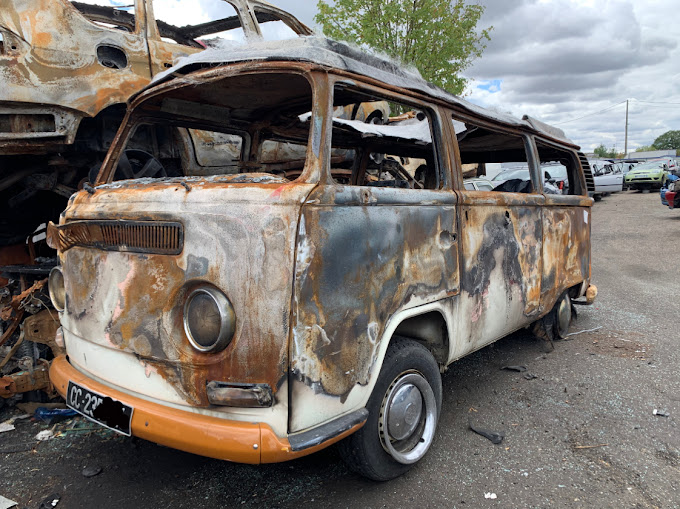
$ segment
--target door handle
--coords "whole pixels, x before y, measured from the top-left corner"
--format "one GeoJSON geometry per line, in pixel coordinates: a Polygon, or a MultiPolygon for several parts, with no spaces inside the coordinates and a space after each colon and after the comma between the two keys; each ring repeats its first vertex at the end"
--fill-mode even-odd
{"type": "Polygon", "coordinates": [[[448,248],[457,242],[457,234],[454,232],[450,232],[445,230],[440,233],[440,244],[444,247],[448,248]]]}

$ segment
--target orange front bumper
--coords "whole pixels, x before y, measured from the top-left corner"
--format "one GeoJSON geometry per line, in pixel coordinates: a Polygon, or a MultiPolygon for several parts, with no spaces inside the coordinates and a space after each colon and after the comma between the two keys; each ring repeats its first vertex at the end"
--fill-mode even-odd
{"type": "Polygon", "coordinates": [[[64,355],[54,358],[50,370],[50,378],[55,388],[62,397],[66,397],[69,380],[85,387],[96,393],[108,396],[134,408],[131,424],[132,435],[163,445],[199,455],[236,462],[253,464],[281,462],[310,454],[328,446],[353,432],[356,427],[319,445],[300,451],[293,451],[287,438],[279,438],[267,424],[233,421],[180,410],[123,393],[88,377],[73,367],[64,355]]]}

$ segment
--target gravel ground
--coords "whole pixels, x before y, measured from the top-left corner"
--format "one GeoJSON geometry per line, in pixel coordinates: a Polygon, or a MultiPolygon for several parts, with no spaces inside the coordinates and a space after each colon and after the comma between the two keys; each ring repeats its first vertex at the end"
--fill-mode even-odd
{"type": "MultiPolygon", "coordinates": [[[[626,192],[611,196],[595,204],[593,215],[593,275],[600,294],[594,307],[581,307],[571,331],[598,330],[575,334],[546,353],[546,345],[525,334],[516,333],[452,365],[443,377],[444,401],[437,439],[424,461],[403,477],[385,484],[366,481],[347,470],[333,448],[297,461],[276,465],[244,466],[198,457],[139,440],[126,439],[79,419],[56,425],[63,435],[38,444],[33,437],[48,425],[18,420],[15,431],[0,433],[0,494],[19,502],[20,507],[38,508],[42,500],[54,493],[60,496],[59,508],[216,507],[406,507],[419,506],[448,508],[481,507],[524,508],[563,507],[680,508],[680,385],[678,335],[672,325],[680,316],[680,302],[677,284],[680,213],[661,207],[657,193],[626,192]],[[467,429],[468,423],[505,433],[505,440],[498,446],[467,429]],[[529,381],[520,373],[500,369],[507,365],[525,365],[537,378],[529,381]],[[85,467],[102,468],[100,474],[87,479],[82,473],[85,467]],[[666,411],[670,417],[654,416],[654,409],[666,411]]],[[[16,414],[0,410],[0,422],[16,414]]]]}

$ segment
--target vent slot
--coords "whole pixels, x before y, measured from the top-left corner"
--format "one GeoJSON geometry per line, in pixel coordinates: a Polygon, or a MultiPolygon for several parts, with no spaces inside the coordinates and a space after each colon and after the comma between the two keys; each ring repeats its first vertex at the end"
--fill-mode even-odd
{"type": "Polygon", "coordinates": [[[584,172],[586,183],[587,191],[590,193],[594,193],[595,189],[595,184],[591,169],[589,162],[587,158],[584,154],[579,152],[579,158],[584,172]]]}
{"type": "Polygon", "coordinates": [[[183,248],[183,228],[181,224],[176,222],[140,221],[75,221],[61,226],[57,226],[51,223],[48,229],[48,238],[50,246],[63,252],[73,247],[90,247],[104,250],[167,255],[176,255],[181,253],[183,248]]]}

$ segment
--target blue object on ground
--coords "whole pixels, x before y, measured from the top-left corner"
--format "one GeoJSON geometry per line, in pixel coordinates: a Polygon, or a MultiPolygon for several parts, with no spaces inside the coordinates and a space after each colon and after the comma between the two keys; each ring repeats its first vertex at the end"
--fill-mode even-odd
{"type": "Polygon", "coordinates": [[[67,419],[76,416],[77,412],[71,409],[50,409],[43,407],[38,407],[34,413],[34,417],[39,420],[45,421],[49,424],[67,419]]]}

